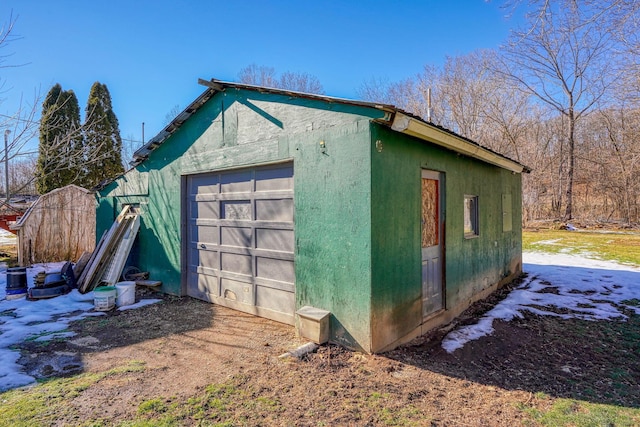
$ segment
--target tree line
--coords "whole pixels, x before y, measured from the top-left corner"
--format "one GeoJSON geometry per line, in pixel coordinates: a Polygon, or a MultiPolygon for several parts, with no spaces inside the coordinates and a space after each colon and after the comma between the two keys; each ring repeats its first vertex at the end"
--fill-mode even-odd
{"type": "MultiPolygon", "coordinates": [[[[525,223],[541,219],[600,221],[604,222],[637,223],[640,215],[640,45],[640,4],[632,0],[594,1],[559,0],[555,2],[533,0],[525,3],[529,9],[523,26],[514,30],[502,49],[478,51],[466,55],[448,57],[441,67],[426,65],[420,73],[397,82],[387,82],[373,79],[364,83],[359,93],[362,99],[393,104],[480,143],[530,167],[532,172],[523,176],[523,219],[525,223]]],[[[525,2],[507,2],[504,7],[521,8],[525,2]]]]}

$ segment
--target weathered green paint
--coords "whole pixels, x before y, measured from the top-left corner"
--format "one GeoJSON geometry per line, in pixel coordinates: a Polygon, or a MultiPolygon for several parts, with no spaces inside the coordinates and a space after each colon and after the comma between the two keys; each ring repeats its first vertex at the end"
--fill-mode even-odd
{"type": "Polygon", "coordinates": [[[295,260],[297,299],[298,307],[309,305],[331,311],[332,340],[369,351],[371,272],[370,251],[371,231],[369,219],[371,215],[369,152],[363,149],[370,141],[368,120],[330,131],[325,131],[316,136],[314,131],[296,144],[294,162],[297,254],[295,260]],[[324,148],[319,144],[324,141],[324,148]]]}
{"type": "Polygon", "coordinates": [[[378,109],[247,90],[227,89],[211,98],[143,162],[100,192],[98,211],[98,236],[109,227],[123,203],[137,203],[142,212],[137,261],[141,269],[149,271],[152,279],[163,281],[163,291],[174,294],[184,294],[182,283],[183,187],[185,175],[287,161],[294,161],[294,176],[296,307],[311,305],[331,312],[331,340],[366,351],[378,351],[410,334],[421,325],[420,177],[422,169],[442,171],[445,196],[446,308],[460,306],[484,289],[520,271],[520,176],[393,131],[371,121],[383,118],[384,113],[378,109]],[[478,195],[480,210],[480,237],[473,239],[463,239],[463,198],[465,194],[478,195]],[[512,202],[512,231],[504,232],[503,212],[509,211],[502,201],[512,202]]]}
{"type": "Polygon", "coordinates": [[[486,164],[392,131],[385,127],[373,124],[372,129],[372,142],[370,148],[372,155],[372,210],[372,351],[377,351],[414,330],[421,322],[421,251],[420,230],[421,199],[420,178],[422,169],[439,171],[444,173],[444,188],[445,308],[449,309],[464,303],[483,290],[519,273],[521,268],[520,175],[486,164]],[[465,194],[478,196],[480,236],[465,240],[463,230],[463,202],[465,194]],[[512,232],[503,232],[503,194],[509,194],[513,204],[512,232]],[[380,141],[383,151],[377,151],[375,141],[380,141]]]}

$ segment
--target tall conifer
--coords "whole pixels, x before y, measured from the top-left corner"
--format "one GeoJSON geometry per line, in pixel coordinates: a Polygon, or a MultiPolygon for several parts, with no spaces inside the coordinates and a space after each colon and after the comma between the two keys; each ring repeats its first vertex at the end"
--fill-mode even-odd
{"type": "Polygon", "coordinates": [[[85,112],[85,123],[84,127],[85,143],[85,156],[88,160],[84,184],[86,188],[91,188],[106,180],[112,179],[124,172],[121,155],[122,141],[120,134],[118,121],[112,107],[111,97],[106,85],[95,81],[91,88],[85,112]]]}
{"type": "Polygon", "coordinates": [[[77,182],[81,179],[83,174],[82,169],[84,161],[82,152],[83,148],[83,141],[80,122],[80,112],[77,98],[72,90],[64,91],[60,84],[56,84],[50,90],[43,103],[39,142],[39,154],[36,167],[36,188],[39,193],[43,194],[66,185],[77,182]]]}

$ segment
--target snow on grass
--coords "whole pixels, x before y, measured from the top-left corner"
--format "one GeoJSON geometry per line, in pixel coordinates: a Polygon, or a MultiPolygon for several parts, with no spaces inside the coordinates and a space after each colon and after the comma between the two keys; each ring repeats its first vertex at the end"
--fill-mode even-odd
{"type": "MultiPolygon", "coordinates": [[[[4,299],[6,292],[6,272],[1,272],[0,277],[0,392],[33,383],[36,379],[24,373],[24,368],[17,362],[21,356],[20,352],[12,349],[15,345],[27,340],[42,341],[71,337],[75,334],[67,329],[70,322],[92,316],[104,316],[104,312],[94,310],[93,291],[83,295],[74,289],[70,293],[53,298],[29,301],[24,298],[9,300],[4,299]]],[[[60,270],[64,263],[39,264],[27,269],[27,283],[29,287],[33,286],[33,280],[38,271],[55,272],[60,270]]],[[[120,310],[137,308],[160,301],[156,299],[145,299],[133,305],[119,308],[120,310]]]]}
{"type": "Polygon", "coordinates": [[[509,321],[516,317],[521,318],[525,310],[539,315],[556,316],[564,319],[577,318],[591,321],[621,319],[628,318],[621,309],[629,309],[640,315],[640,308],[636,305],[640,298],[640,268],[624,265],[609,261],[589,259],[584,256],[561,253],[553,254],[533,252],[523,252],[524,272],[528,275],[525,281],[490,311],[480,318],[477,324],[465,326],[449,333],[442,342],[442,347],[450,353],[464,346],[467,342],[493,333],[493,321],[497,319],[509,321]]]}
{"type": "Polygon", "coordinates": [[[17,236],[14,234],[6,230],[0,228],[0,246],[3,245],[11,245],[16,244],[17,236]]]}
{"type": "Polygon", "coordinates": [[[558,244],[563,240],[559,238],[558,239],[554,239],[537,241],[536,244],[537,245],[556,245],[558,244]]]}

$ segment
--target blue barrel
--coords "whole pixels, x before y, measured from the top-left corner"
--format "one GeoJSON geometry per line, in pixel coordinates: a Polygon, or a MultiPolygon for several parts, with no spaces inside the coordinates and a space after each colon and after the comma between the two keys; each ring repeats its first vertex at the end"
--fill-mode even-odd
{"type": "Polygon", "coordinates": [[[7,269],[6,292],[6,299],[14,299],[26,296],[27,292],[27,286],[26,267],[16,267],[7,269]]]}

